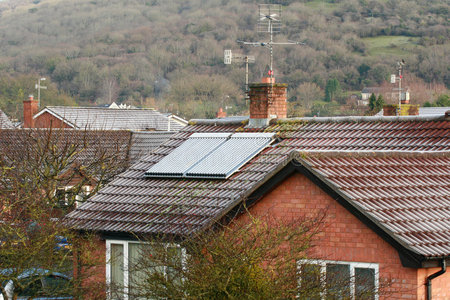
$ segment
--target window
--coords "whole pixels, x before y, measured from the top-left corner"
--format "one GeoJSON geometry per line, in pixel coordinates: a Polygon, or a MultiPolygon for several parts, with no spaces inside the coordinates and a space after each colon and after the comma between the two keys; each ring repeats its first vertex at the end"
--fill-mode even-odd
{"type": "Polygon", "coordinates": [[[308,295],[302,298],[313,299],[369,299],[378,300],[378,264],[368,263],[347,262],[318,260],[302,260],[298,263],[300,276],[299,283],[301,290],[309,290],[308,295]]]}
{"type": "MultiPolygon", "coordinates": [[[[146,276],[152,270],[140,268],[140,260],[143,254],[147,255],[151,255],[152,251],[152,245],[148,243],[129,241],[106,240],[106,279],[109,289],[109,299],[122,299],[124,300],[139,299],[130,295],[136,294],[134,290],[138,284],[145,280],[146,276]]],[[[180,265],[184,262],[185,250],[177,245],[173,244],[165,244],[166,251],[176,254],[172,257],[178,257],[180,265]]],[[[169,267],[155,265],[153,270],[160,272],[169,277],[174,273],[169,267]]],[[[147,264],[146,268],[150,268],[147,264]]]]}
{"type": "Polygon", "coordinates": [[[66,297],[70,297],[71,288],[70,281],[67,279],[59,276],[51,275],[47,276],[42,279],[44,288],[45,295],[52,296],[66,297]]]}
{"type": "Polygon", "coordinates": [[[55,193],[55,196],[58,200],[58,204],[60,207],[64,207],[68,206],[71,201],[75,200],[75,207],[78,207],[78,203],[80,202],[84,202],[91,192],[91,186],[85,185],[81,187],[81,191],[78,194],[74,195],[73,186],[59,187],[57,189],[55,193]]]}
{"type": "Polygon", "coordinates": [[[23,279],[19,280],[21,281],[20,283],[23,288],[24,289],[16,288],[14,288],[18,290],[17,292],[19,297],[28,297],[35,296],[42,292],[42,284],[40,278],[35,276],[31,276],[33,277],[27,277],[23,279]]]}

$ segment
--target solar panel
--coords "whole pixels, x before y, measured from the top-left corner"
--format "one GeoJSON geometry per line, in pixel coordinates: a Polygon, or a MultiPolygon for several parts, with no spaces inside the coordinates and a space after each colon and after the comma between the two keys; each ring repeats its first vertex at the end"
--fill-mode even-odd
{"type": "Polygon", "coordinates": [[[272,142],[275,135],[274,133],[237,133],[232,135],[229,133],[193,133],[190,138],[152,167],[145,174],[146,177],[165,177],[188,178],[199,178],[226,179],[234,173],[247,162],[259,153],[272,142]]]}
{"type": "Polygon", "coordinates": [[[185,177],[194,178],[211,178],[224,179],[229,177],[247,162],[259,153],[273,141],[274,133],[236,133],[229,138],[225,143],[223,143],[186,172],[185,177]]]}
{"type": "Polygon", "coordinates": [[[187,140],[157,163],[150,168],[144,175],[148,177],[183,177],[186,171],[200,161],[226,141],[231,134],[232,133],[194,133],[187,140]]]}

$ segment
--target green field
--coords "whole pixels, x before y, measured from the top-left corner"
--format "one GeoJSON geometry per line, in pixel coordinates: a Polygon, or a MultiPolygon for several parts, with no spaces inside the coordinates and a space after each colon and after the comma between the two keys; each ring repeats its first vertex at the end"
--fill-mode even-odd
{"type": "Polygon", "coordinates": [[[309,1],[305,3],[305,6],[325,12],[329,13],[336,9],[339,5],[339,3],[331,3],[325,0],[315,0],[313,1],[309,1]]]}
{"type": "Polygon", "coordinates": [[[379,37],[364,38],[361,40],[366,44],[367,48],[367,53],[371,56],[399,55],[407,55],[412,53],[414,49],[421,46],[417,44],[418,38],[414,37],[400,36],[377,36],[379,37]]]}

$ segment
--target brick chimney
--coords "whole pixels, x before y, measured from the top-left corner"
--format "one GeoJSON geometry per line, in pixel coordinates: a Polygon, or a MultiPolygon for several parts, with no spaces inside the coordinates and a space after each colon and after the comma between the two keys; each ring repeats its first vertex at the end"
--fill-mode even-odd
{"type": "MultiPolygon", "coordinates": [[[[402,102],[400,115],[403,116],[408,116],[419,115],[419,105],[411,104],[403,104],[402,102]]],[[[391,104],[389,105],[384,105],[383,108],[383,116],[397,116],[398,104],[391,104]]]]}
{"type": "Polygon", "coordinates": [[[249,84],[250,114],[250,118],[248,127],[263,127],[268,125],[271,119],[287,118],[287,84],[275,83],[275,78],[272,78],[272,83],[270,83],[270,78],[263,78],[262,83],[255,83],[249,84]]]}
{"type": "Polygon", "coordinates": [[[34,122],[33,117],[38,111],[38,101],[33,99],[33,95],[29,95],[28,99],[23,101],[23,112],[24,120],[23,127],[26,128],[33,128],[34,126],[34,122]]]}
{"type": "Polygon", "coordinates": [[[223,111],[223,110],[222,106],[220,109],[219,107],[219,110],[216,114],[216,118],[225,118],[227,115],[227,113],[223,111]]]}

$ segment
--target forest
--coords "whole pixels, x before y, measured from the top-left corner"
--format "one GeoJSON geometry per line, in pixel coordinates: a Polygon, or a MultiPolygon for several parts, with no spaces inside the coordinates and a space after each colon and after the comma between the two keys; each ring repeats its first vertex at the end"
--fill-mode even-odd
{"type": "Polygon", "coordinates": [[[258,3],[281,3],[281,32],[274,35],[274,41],[299,41],[306,45],[274,46],[274,71],[277,82],[288,83],[289,116],[354,114],[360,112],[347,101],[352,94],[359,95],[362,88],[388,84],[389,76],[397,71],[397,61],[405,59],[404,84],[410,88],[413,103],[434,103],[440,96],[449,94],[450,82],[450,3],[446,0],[281,0],[277,1],[227,0],[4,0],[0,2],[0,108],[13,118],[21,119],[22,101],[30,94],[38,95],[35,86],[39,78],[47,78],[40,83],[48,88],[41,91],[41,107],[48,105],[66,105],[95,106],[114,102],[155,108],[161,111],[175,113],[187,119],[194,118],[213,117],[220,106],[226,108],[229,115],[245,114],[247,109],[245,97],[245,65],[241,63],[223,64],[223,49],[231,49],[235,53],[255,56],[255,63],[250,64],[250,82],[259,82],[268,71],[269,53],[267,48],[242,45],[235,41],[268,41],[269,34],[257,32],[258,3]]]}

